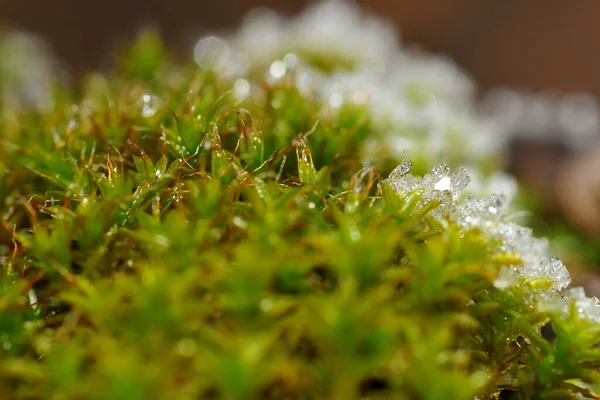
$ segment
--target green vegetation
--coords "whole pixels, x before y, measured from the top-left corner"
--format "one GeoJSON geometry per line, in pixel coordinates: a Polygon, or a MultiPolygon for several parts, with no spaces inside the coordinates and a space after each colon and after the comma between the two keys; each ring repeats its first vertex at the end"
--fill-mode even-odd
{"type": "Polygon", "coordinates": [[[493,399],[508,391],[523,399],[564,399],[594,396],[600,377],[600,324],[577,309],[576,302],[553,303],[559,296],[543,278],[502,289],[494,285],[502,270],[521,263],[516,255],[501,251],[500,244],[477,229],[465,230],[450,219],[435,214],[441,202],[427,199],[421,190],[400,194],[383,180],[400,160],[385,155],[369,164],[361,156],[364,142],[381,134],[359,106],[343,106],[334,112],[314,96],[300,93],[291,78],[268,83],[256,70],[247,82],[260,88],[260,95],[239,99],[231,82],[208,70],[172,62],[158,41],[146,36],[109,75],[92,75],[76,88],[55,87],[50,108],[38,112],[2,104],[0,130],[0,399],[356,399],[493,399]],[[539,329],[546,324],[554,329],[554,339],[543,338],[539,329]],[[547,296],[546,308],[536,305],[547,296]]]}

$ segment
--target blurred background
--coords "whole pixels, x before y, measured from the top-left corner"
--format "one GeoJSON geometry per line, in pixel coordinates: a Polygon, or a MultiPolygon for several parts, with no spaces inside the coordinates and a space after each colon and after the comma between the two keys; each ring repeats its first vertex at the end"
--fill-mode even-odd
{"type": "MultiPolygon", "coordinates": [[[[399,27],[403,42],[419,45],[429,50],[447,54],[470,73],[483,89],[504,85],[537,90],[552,88],[568,91],[584,90],[600,96],[600,54],[596,38],[600,33],[600,3],[593,0],[581,0],[574,2],[559,0],[504,1],[486,0],[357,0],[361,7],[391,20],[399,27]]],[[[94,1],[66,0],[1,0],[0,26],[33,32],[47,39],[58,56],[76,73],[103,66],[116,42],[133,36],[141,25],[151,23],[158,27],[168,43],[180,49],[190,49],[195,39],[202,33],[233,29],[248,10],[261,5],[289,14],[299,12],[309,2],[304,0],[167,0],[114,0],[94,1]]]]}
{"type": "MultiPolygon", "coordinates": [[[[518,132],[511,146],[508,170],[519,179],[534,200],[529,206],[538,216],[534,224],[539,233],[566,241],[571,252],[582,266],[577,283],[585,283],[590,293],[600,294],[600,281],[596,277],[600,268],[600,205],[595,188],[600,186],[600,150],[596,150],[595,139],[600,137],[600,115],[597,99],[600,94],[600,45],[596,39],[600,34],[600,2],[593,0],[566,1],[562,0],[357,0],[361,8],[395,23],[404,44],[447,55],[473,77],[483,109],[512,119],[515,106],[520,116],[509,128],[518,132]],[[552,117],[570,112],[570,124],[551,123],[552,117]],[[508,103],[513,110],[505,110],[508,103]]],[[[0,31],[25,31],[40,36],[71,76],[77,77],[91,70],[101,69],[111,65],[115,48],[135,36],[139,29],[149,25],[157,28],[172,50],[188,56],[199,36],[234,30],[248,11],[259,6],[266,6],[285,14],[295,14],[305,8],[309,0],[116,0],[93,1],[71,0],[0,0],[0,31]]]]}

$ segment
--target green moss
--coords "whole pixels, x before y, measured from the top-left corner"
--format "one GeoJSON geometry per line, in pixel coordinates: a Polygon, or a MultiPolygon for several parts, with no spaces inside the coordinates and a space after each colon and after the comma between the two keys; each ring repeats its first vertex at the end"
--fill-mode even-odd
{"type": "Polygon", "coordinates": [[[378,133],[361,108],[345,108],[333,114],[311,96],[302,95],[287,81],[263,85],[265,96],[239,101],[231,91],[231,84],[211,72],[170,62],[155,38],[145,37],[113,73],[89,77],[79,90],[57,88],[52,108],[42,112],[24,112],[3,107],[0,160],[0,393],[3,398],[121,399],[250,398],[405,398],[446,399],[495,398],[503,391],[516,391],[523,398],[574,398],[576,392],[591,395],[584,385],[598,381],[599,327],[573,314],[535,311],[527,302],[530,284],[503,291],[492,285],[502,267],[519,261],[496,252],[498,245],[477,231],[464,232],[452,223],[430,216],[437,203],[418,208],[419,195],[401,196],[381,181],[387,172],[362,163],[359,150],[364,142],[378,133]],[[557,337],[547,341],[537,330],[551,319],[557,337]]]}

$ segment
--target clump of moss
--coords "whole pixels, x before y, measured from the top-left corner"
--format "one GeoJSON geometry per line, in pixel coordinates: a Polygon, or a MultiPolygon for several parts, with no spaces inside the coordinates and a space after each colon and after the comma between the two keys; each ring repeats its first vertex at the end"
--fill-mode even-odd
{"type": "Polygon", "coordinates": [[[362,158],[364,143],[380,134],[371,114],[356,104],[333,110],[314,92],[300,92],[292,73],[271,82],[256,70],[242,80],[226,79],[214,72],[171,61],[156,40],[146,35],[109,75],[91,75],[78,89],[56,87],[50,106],[38,112],[3,105],[0,134],[0,269],[0,394],[5,398],[107,399],[264,398],[401,398],[452,399],[496,398],[511,391],[522,398],[593,398],[600,375],[600,329],[593,304],[580,293],[570,296],[555,289],[551,278],[522,279],[512,285],[498,285],[506,270],[518,269],[525,261],[482,227],[459,224],[451,215],[451,205],[420,186],[399,190],[396,174],[385,180],[398,159],[386,153],[371,163],[362,158]],[[539,332],[542,326],[552,326],[555,338],[549,340],[539,332]],[[256,86],[258,95],[239,96],[256,86]]]}

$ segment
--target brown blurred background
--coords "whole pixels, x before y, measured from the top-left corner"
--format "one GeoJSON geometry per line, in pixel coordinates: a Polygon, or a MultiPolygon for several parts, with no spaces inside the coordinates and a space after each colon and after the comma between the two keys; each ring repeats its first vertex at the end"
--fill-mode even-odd
{"type": "MultiPolygon", "coordinates": [[[[358,0],[362,7],[393,20],[400,28],[404,43],[418,44],[429,50],[448,54],[473,75],[482,88],[503,85],[538,90],[548,88],[568,90],[586,90],[600,96],[600,45],[596,40],[600,33],[600,2],[593,0],[566,1],[562,0],[358,0]]],[[[233,28],[248,10],[261,4],[288,13],[298,12],[306,4],[306,0],[107,0],[102,1],[70,0],[0,0],[0,26],[25,30],[41,35],[47,39],[58,56],[76,73],[109,64],[111,50],[116,43],[132,36],[141,25],[151,23],[156,25],[170,44],[183,50],[191,49],[193,41],[204,32],[233,28]]]]}

